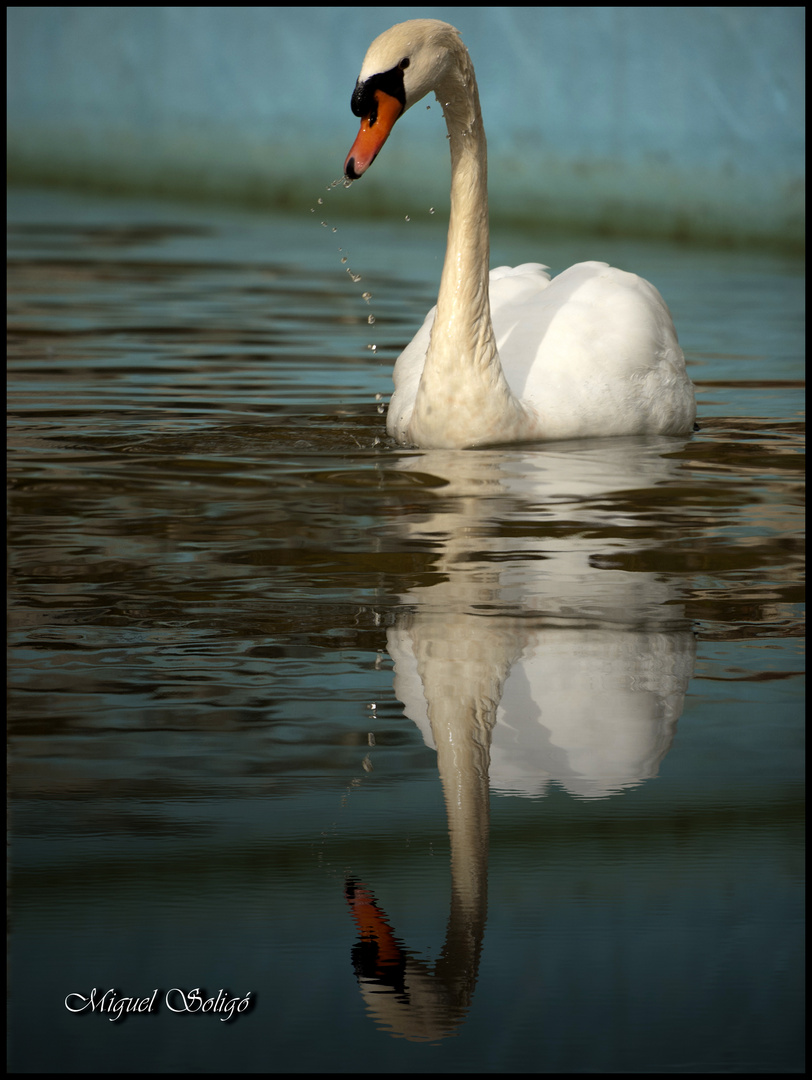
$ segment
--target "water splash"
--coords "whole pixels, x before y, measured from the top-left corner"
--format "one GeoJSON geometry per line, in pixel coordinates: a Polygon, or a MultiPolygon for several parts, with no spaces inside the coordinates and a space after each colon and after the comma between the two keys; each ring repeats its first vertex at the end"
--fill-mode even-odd
{"type": "MultiPolygon", "coordinates": [[[[356,272],[348,265],[349,257],[342,246],[338,246],[339,261],[355,285],[362,281],[362,275],[356,272]]],[[[345,176],[333,180],[325,189],[328,194],[340,186],[347,188],[353,183],[345,176]]],[[[326,219],[320,219],[321,227],[330,229],[331,234],[335,235],[339,228],[326,219]]],[[[316,205],[311,208],[310,212],[315,214],[317,207],[324,207],[325,200],[323,196],[319,196],[316,201],[316,205]]],[[[362,293],[362,298],[367,306],[371,303],[372,293],[368,290],[362,293]]],[[[375,315],[369,314],[366,321],[369,326],[375,325],[376,319],[375,315]]],[[[365,347],[375,355],[378,350],[377,344],[369,344],[365,347]]],[[[411,221],[410,216],[406,214],[406,221],[411,221]]],[[[379,406],[379,412],[383,407],[379,406]]]]}

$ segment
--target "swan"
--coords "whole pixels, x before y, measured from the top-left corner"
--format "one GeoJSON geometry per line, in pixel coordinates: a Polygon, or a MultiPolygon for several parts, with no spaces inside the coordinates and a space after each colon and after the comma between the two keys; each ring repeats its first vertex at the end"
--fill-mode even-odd
{"type": "Polygon", "coordinates": [[[444,111],[451,153],[451,207],[446,254],[436,306],[396,361],[386,429],[398,444],[429,448],[465,448],[502,443],[626,435],[682,435],[694,429],[695,396],[669,310],[655,286],[636,275],[593,261],[576,264],[552,279],[538,262],[490,270],[486,143],[473,64],[456,28],[437,19],[418,19],[397,24],[372,41],[350,100],[353,113],[361,118],[360,130],[344,163],[346,179],[359,179],[374,161],[400,115],[433,90],[444,111]]]}

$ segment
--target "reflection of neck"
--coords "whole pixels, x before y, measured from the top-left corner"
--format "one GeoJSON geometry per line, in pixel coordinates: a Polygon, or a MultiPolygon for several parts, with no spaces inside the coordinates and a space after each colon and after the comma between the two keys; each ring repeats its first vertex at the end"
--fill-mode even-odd
{"type": "Polygon", "coordinates": [[[451,853],[452,903],[445,942],[436,973],[454,990],[459,1005],[468,1004],[476,978],[487,913],[487,874],[489,827],[489,778],[490,740],[505,679],[519,652],[514,631],[501,631],[496,620],[481,620],[467,614],[449,626],[448,617],[420,618],[412,625],[414,651],[435,742],[448,819],[451,853]]]}
{"type": "Polygon", "coordinates": [[[460,738],[440,714],[447,711],[441,707],[431,707],[429,713],[437,745],[439,767],[447,811],[451,853],[451,905],[444,946],[436,967],[437,976],[453,991],[458,1005],[467,1008],[475,985],[487,914],[487,875],[489,832],[489,796],[488,781],[490,733],[495,717],[478,717],[472,723],[468,737],[460,738]]]}

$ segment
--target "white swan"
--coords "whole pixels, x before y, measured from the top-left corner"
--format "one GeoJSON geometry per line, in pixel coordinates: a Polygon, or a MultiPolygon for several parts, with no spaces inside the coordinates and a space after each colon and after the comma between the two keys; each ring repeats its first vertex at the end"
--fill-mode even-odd
{"type": "Polygon", "coordinates": [[[639,277],[598,262],[578,263],[551,280],[540,263],[489,271],[486,143],[473,64],[456,28],[438,20],[420,19],[400,23],[376,38],[368,50],[352,98],[352,111],[362,118],[360,131],[345,161],[345,176],[357,180],[371,165],[399,116],[433,89],[443,107],[451,150],[451,208],[447,249],[437,304],[396,362],[386,430],[400,443],[435,448],[459,448],[505,442],[648,434],[679,435],[692,431],[696,409],[694,392],[668,309],[655,287],[639,277]]]}

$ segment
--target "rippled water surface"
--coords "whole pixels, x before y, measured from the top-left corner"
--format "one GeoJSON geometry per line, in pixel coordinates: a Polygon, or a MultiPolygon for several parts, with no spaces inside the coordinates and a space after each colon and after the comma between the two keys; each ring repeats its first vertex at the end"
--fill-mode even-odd
{"type": "Polygon", "coordinates": [[[23,191],[9,198],[9,501],[11,817],[10,1064],[14,1071],[794,1072],[802,1070],[802,718],[803,281],[799,263],[765,253],[717,253],[607,241],[494,234],[492,264],[541,260],[557,271],[585,257],[602,258],[651,278],[669,301],[698,391],[700,431],[689,439],[600,440],[461,452],[395,450],[384,433],[392,363],[433,302],[444,249],[443,215],[412,212],[410,222],[342,220],[352,188],[287,218],[23,191]],[[116,1021],[112,1005],[128,996],[143,1008],[116,1021]],[[207,998],[206,1012],[171,1011],[207,998]]]}

